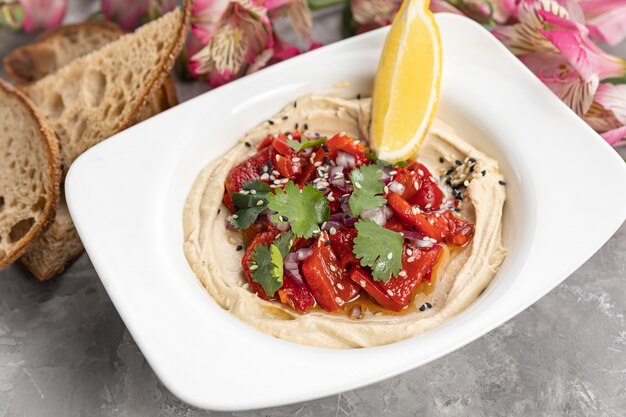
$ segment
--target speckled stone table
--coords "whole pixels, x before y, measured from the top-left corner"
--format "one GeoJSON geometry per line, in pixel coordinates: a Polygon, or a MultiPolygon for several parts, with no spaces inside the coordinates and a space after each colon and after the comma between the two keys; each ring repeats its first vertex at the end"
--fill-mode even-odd
{"type": "MultiPolygon", "coordinates": [[[[178,400],[158,380],[133,341],[105,292],[87,256],[83,255],[62,277],[50,282],[40,284],[18,265],[0,272],[0,416],[57,417],[89,416],[308,416],[312,417],[369,416],[626,416],[626,226],[622,226],[609,242],[565,282],[519,316],[460,350],[420,368],[371,386],[310,402],[270,409],[238,413],[220,413],[197,410],[178,400]]],[[[319,41],[330,42],[339,36],[339,17],[336,11],[317,15],[316,34],[319,41]]],[[[0,32],[0,56],[29,38],[0,32]]],[[[77,19],[93,10],[93,3],[72,1],[70,18],[77,19]]],[[[205,87],[195,84],[179,84],[179,94],[183,100],[199,93],[205,87]]]]}

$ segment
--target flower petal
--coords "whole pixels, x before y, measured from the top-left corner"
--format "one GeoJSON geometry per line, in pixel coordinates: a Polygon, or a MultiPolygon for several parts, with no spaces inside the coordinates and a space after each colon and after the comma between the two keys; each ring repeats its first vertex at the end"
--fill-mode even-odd
{"type": "Polygon", "coordinates": [[[613,46],[618,44],[626,38],[626,0],[581,0],[580,5],[587,20],[587,25],[590,31],[592,37],[613,46]]]}
{"type": "Polygon", "coordinates": [[[65,15],[67,7],[67,0],[19,0],[24,13],[23,27],[26,32],[33,32],[52,29],[60,25],[65,15]]]}
{"type": "Polygon", "coordinates": [[[195,0],[192,5],[192,11],[191,26],[194,34],[202,43],[208,43],[219,24],[221,18],[229,5],[230,0],[195,0]]]}
{"type": "Polygon", "coordinates": [[[624,139],[626,139],[626,125],[621,127],[617,128],[602,134],[601,135],[610,145],[615,146],[623,146],[626,142],[624,139]]]}

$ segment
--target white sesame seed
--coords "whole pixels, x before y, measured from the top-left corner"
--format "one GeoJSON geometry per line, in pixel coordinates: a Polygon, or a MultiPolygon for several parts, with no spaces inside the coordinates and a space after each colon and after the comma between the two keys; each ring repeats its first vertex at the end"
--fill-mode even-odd
{"type": "Polygon", "coordinates": [[[331,227],[329,231],[330,234],[332,235],[336,234],[336,229],[335,227],[331,227]]]}
{"type": "Polygon", "coordinates": [[[264,203],[264,201],[263,200],[259,200],[256,205],[259,206],[263,205],[264,203]]]}
{"type": "Polygon", "coordinates": [[[331,271],[336,272],[337,270],[337,269],[334,265],[330,265],[330,267],[331,271]]]}
{"type": "Polygon", "coordinates": [[[343,132],[340,132],[340,136],[346,136],[346,135],[345,131],[341,131],[343,132]]]}
{"type": "Polygon", "coordinates": [[[391,252],[390,251],[387,255],[387,259],[391,260],[393,257],[393,253],[391,252]]]}
{"type": "Polygon", "coordinates": [[[343,301],[340,297],[335,297],[335,302],[339,305],[343,305],[344,302],[343,301]]]}
{"type": "Polygon", "coordinates": [[[322,165],[322,162],[320,161],[318,161],[313,164],[315,165],[313,166],[318,167],[322,165]]]}
{"type": "Polygon", "coordinates": [[[366,285],[366,281],[364,280],[360,280],[359,284],[360,284],[361,287],[365,287],[366,285]]]}
{"type": "Polygon", "coordinates": [[[415,258],[416,257],[412,256],[408,258],[407,261],[407,262],[411,263],[415,261],[415,258]]]}
{"type": "Polygon", "coordinates": [[[262,167],[262,171],[266,173],[266,171],[267,173],[269,169],[267,165],[265,165],[262,167]]]}
{"type": "Polygon", "coordinates": [[[384,187],[384,192],[385,194],[389,193],[389,188],[386,184],[384,187]]]}
{"type": "Polygon", "coordinates": [[[391,290],[387,290],[387,294],[390,296],[393,296],[394,294],[395,293],[391,290]]]}
{"type": "Polygon", "coordinates": [[[398,275],[402,277],[406,277],[407,275],[406,271],[402,270],[401,270],[398,275]]]}
{"type": "Polygon", "coordinates": [[[469,181],[467,180],[466,179],[463,183],[463,184],[465,187],[469,186],[469,181]]]}
{"type": "Polygon", "coordinates": [[[411,209],[413,214],[419,214],[420,212],[419,207],[415,206],[411,206],[413,207],[411,209]]]}
{"type": "Polygon", "coordinates": [[[279,161],[281,156],[278,154],[277,154],[275,158],[277,162],[278,161],[279,161]]]}
{"type": "Polygon", "coordinates": [[[295,163],[300,162],[300,158],[298,157],[294,157],[291,159],[293,160],[291,161],[295,163]]]}
{"type": "Polygon", "coordinates": [[[260,178],[262,179],[260,180],[266,180],[270,178],[268,177],[270,177],[268,173],[263,173],[265,174],[262,174],[260,178]]]}
{"type": "Polygon", "coordinates": [[[280,172],[276,170],[273,170],[272,173],[274,176],[279,176],[280,174],[280,172]]]}
{"type": "Polygon", "coordinates": [[[357,189],[361,189],[362,187],[360,183],[356,183],[355,181],[354,185],[357,189]]]}
{"type": "Polygon", "coordinates": [[[335,201],[335,198],[331,195],[329,194],[327,197],[328,200],[331,201],[335,201]]]}
{"type": "Polygon", "coordinates": [[[419,183],[417,181],[413,181],[415,182],[413,183],[414,187],[416,190],[419,189],[419,183]]]}
{"type": "Polygon", "coordinates": [[[432,204],[430,203],[426,204],[425,207],[426,209],[430,209],[432,206],[432,204]]]}
{"type": "Polygon", "coordinates": [[[389,175],[393,175],[392,176],[397,174],[397,171],[395,170],[393,170],[389,172],[389,175]]]}
{"type": "Polygon", "coordinates": [[[418,169],[418,175],[423,176],[424,174],[424,172],[420,169],[418,169]]]}
{"type": "Polygon", "coordinates": [[[337,288],[341,290],[345,289],[344,288],[342,284],[341,283],[337,283],[337,288]]]}
{"type": "Polygon", "coordinates": [[[237,219],[239,216],[237,214],[233,214],[232,217],[233,219],[237,219]]]}
{"type": "Polygon", "coordinates": [[[250,265],[249,269],[251,270],[255,270],[258,269],[258,265],[254,264],[250,265]]]}
{"type": "Polygon", "coordinates": [[[252,189],[251,191],[250,189],[250,194],[254,195],[255,193],[256,195],[256,190],[252,189]]]}
{"type": "Polygon", "coordinates": [[[413,251],[409,248],[408,247],[406,251],[407,255],[411,256],[413,255],[413,251]]]}

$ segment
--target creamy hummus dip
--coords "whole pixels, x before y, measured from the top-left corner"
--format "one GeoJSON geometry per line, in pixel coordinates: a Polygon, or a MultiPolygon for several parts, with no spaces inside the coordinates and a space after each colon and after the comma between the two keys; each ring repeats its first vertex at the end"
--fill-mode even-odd
{"type": "Polygon", "coordinates": [[[365,310],[362,319],[355,320],[344,314],[335,314],[317,310],[302,315],[280,303],[263,300],[250,290],[242,271],[241,263],[243,252],[236,247],[243,245],[241,233],[227,230],[226,222],[229,211],[222,203],[225,179],[231,168],[254,154],[256,145],[269,134],[293,130],[296,122],[310,134],[333,135],[341,131],[354,138],[369,139],[371,99],[348,99],[312,94],[289,104],[276,116],[247,133],[232,150],[206,167],[197,178],[188,196],[184,210],[184,250],[189,263],[197,277],[218,304],[246,323],[277,338],[306,345],[335,348],[351,348],[376,346],[403,340],[435,328],[460,312],[473,302],[493,279],[507,253],[501,243],[502,211],[506,196],[504,182],[496,161],[462,140],[452,129],[440,121],[435,120],[417,158],[430,169],[434,176],[443,176],[446,170],[457,161],[476,160],[473,170],[456,169],[467,181],[460,216],[475,224],[475,235],[468,245],[452,252],[446,263],[439,268],[433,291],[417,294],[406,312],[398,313],[365,310]],[[425,303],[433,308],[419,309],[425,303]]]}

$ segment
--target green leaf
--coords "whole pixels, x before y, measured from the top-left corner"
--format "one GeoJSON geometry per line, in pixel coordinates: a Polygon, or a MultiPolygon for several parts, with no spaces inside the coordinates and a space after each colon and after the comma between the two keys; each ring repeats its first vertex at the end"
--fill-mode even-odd
{"type": "Polygon", "coordinates": [[[408,162],[406,161],[398,161],[394,163],[389,162],[381,159],[377,159],[372,161],[375,162],[377,166],[389,168],[400,167],[404,168],[404,167],[408,166],[408,162]]]}
{"type": "Polygon", "coordinates": [[[349,205],[353,216],[358,217],[362,211],[385,205],[386,199],[381,195],[384,190],[384,185],[381,180],[382,175],[377,166],[371,165],[366,165],[359,168],[354,168],[349,175],[354,188],[349,200],[349,205]]]}
{"type": "Polygon", "coordinates": [[[275,292],[282,287],[283,283],[284,266],[284,258],[289,251],[294,239],[293,233],[280,234],[269,247],[263,244],[257,246],[251,256],[252,261],[257,269],[251,270],[251,276],[254,282],[262,286],[266,294],[271,297],[274,296],[275,292]]]}
{"type": "Polygon", "coordinates": [[[275,194],[270,193],[267,197],[269,208],[277,213],[272,216],[272,222],[287,222],[291,225],[291,229],[294,234],[299,237],[309,238],[319,231],[319,225],[328,220],[330,211],[327,201],[324,195],[310,185],[305,186],[302,190],[290,180],[286,185],[284,189],[277,188],[275,194]]]}
{"type": "Polygon", "coordinates": [[[358,233],[354,240],[353,252],[360,261],[362,266],[371,267],[374,280],[386,282],[393,276],[397,276],[402,266],[402,253],[404,238],[398,233],[387,229],[370,220],[360,220],[355,225],[358,233]]]}
{"type": "Polygon", "coordinates": [[[232,218],[232,223],[236,228],[241,230],[250,227],[258,217],[260,213],[267,209],[267,197],[270,192],[270,188],[268,184],[264,183],[259,180],[248,181],[243,185],[243,189],[247,193],[239,192],[233,194],[233,202],[237,211],[232,218]]]}
{"type": "Polygon", "coordinates": [[[315,138],[310,140],[304,136],[302,136],[302,142],[298,141],[294,139],[289,139],[285,142],[296,152],[299,152],[307,148],[319,146],[323,145],[327,141],[326,137],[315,138]]]}

